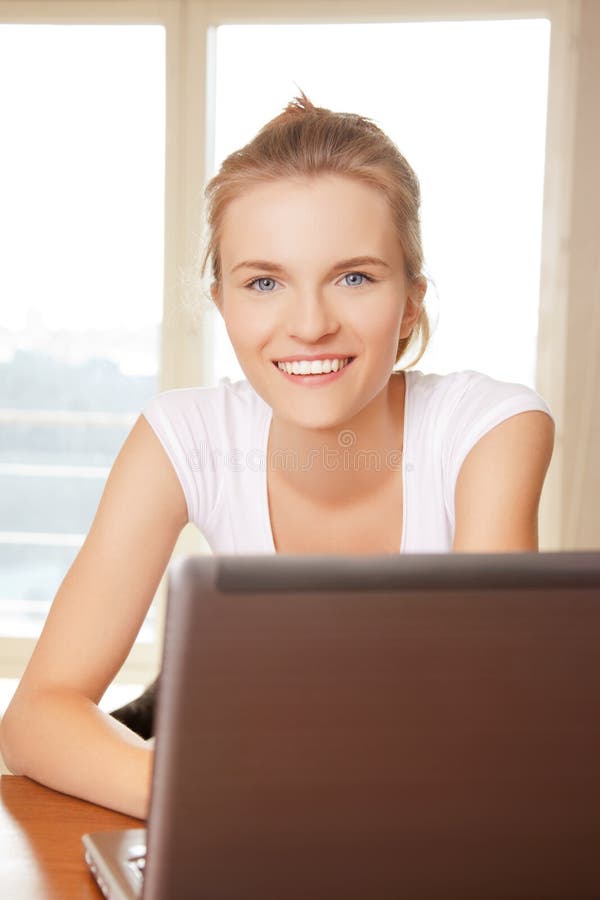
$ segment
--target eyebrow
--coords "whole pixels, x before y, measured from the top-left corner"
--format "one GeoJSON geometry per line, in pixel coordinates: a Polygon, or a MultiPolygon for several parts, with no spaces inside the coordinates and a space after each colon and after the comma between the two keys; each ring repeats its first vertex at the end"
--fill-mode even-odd
{"type": "MultiPolygon", "coordinates": [[[[331,272],[341,269],[351,268],[357,266],[364,266],[368,265],[385,267],[389,269],[392,268],[386,261],[378,257],[372,256],[357,256],[338,262],[331,267],[331,272]]],[[[241,268],[250,268],[270,271],[285,275],[285,268],[277,263],[265,260],[246,260],[239,263],[231,269],[231,274],[241,268]]]]}

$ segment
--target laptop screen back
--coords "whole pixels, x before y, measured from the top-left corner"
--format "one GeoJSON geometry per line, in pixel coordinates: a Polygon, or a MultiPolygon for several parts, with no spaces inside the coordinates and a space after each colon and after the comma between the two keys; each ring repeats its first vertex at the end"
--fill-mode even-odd
{"type": "Polygon", "coordinates": [[[345,557],[191,557],[171,570],[144,897],[282,900],[392,898],[574,898],[600,895],[600,553],[526,553],[345,557]]]}

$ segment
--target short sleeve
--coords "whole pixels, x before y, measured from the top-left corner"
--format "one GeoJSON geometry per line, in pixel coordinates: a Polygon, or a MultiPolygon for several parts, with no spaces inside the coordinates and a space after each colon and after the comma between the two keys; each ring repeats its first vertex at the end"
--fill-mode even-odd
{"type": "Polygon", "coordinates": [[[454,491],[460,468],[466,456],[481,437],[494,427],[515,414],[531,410],[544,411],[554,422],[554,417],[548,404],[536,391],[524,384],[500,381],[478,372],[466,371],[459,374],[463,377],[453,409],[449,415],[444,443],[443,459],[446,508],[454,525],[454,491]]]}
{"type": "Polygon", "coordinates": [[[163,447],[173,467],[181,485],[186,501],[188,512],[188,521],[198,523],[200,502],[199,503],[198,487],[190,451],[195,441],[190,441],[190,426],[186,412],[186,398],[182,396],[183,391],[176,389],[157,394],[142,408],[142,414],[150,424],[163,447]]]}

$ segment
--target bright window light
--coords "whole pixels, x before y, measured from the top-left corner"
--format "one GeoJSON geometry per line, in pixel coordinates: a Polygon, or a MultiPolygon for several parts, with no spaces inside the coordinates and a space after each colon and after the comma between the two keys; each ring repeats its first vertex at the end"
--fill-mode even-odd
{"type": "MultiPolygon", "coordinates": [[[[158,389],[159,340],[163,293],[165,96],[165,30],[156,25],[1,25],[0,30],[0,248],[0,497],[0,634],[15,637],[37,636],[50,604],[91,525],[110,468],[141,407],[158,389]]],[[[152,612],[141,630],[141,640],[155,638],[152,612]]]]}

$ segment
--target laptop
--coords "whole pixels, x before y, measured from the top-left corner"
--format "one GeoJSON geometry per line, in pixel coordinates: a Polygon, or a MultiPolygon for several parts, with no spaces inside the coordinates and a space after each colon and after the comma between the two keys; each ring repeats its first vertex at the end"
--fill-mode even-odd
{"type": "Polygon", "coordinates": [[[146,829],[84,835],[86,860],[107,897],[160,900],[389,900],[583,898],[600,897],[600,551],[485,554],[202,556],[175,560],[168,569],[168,601],[150,809],[146,829]]]}

